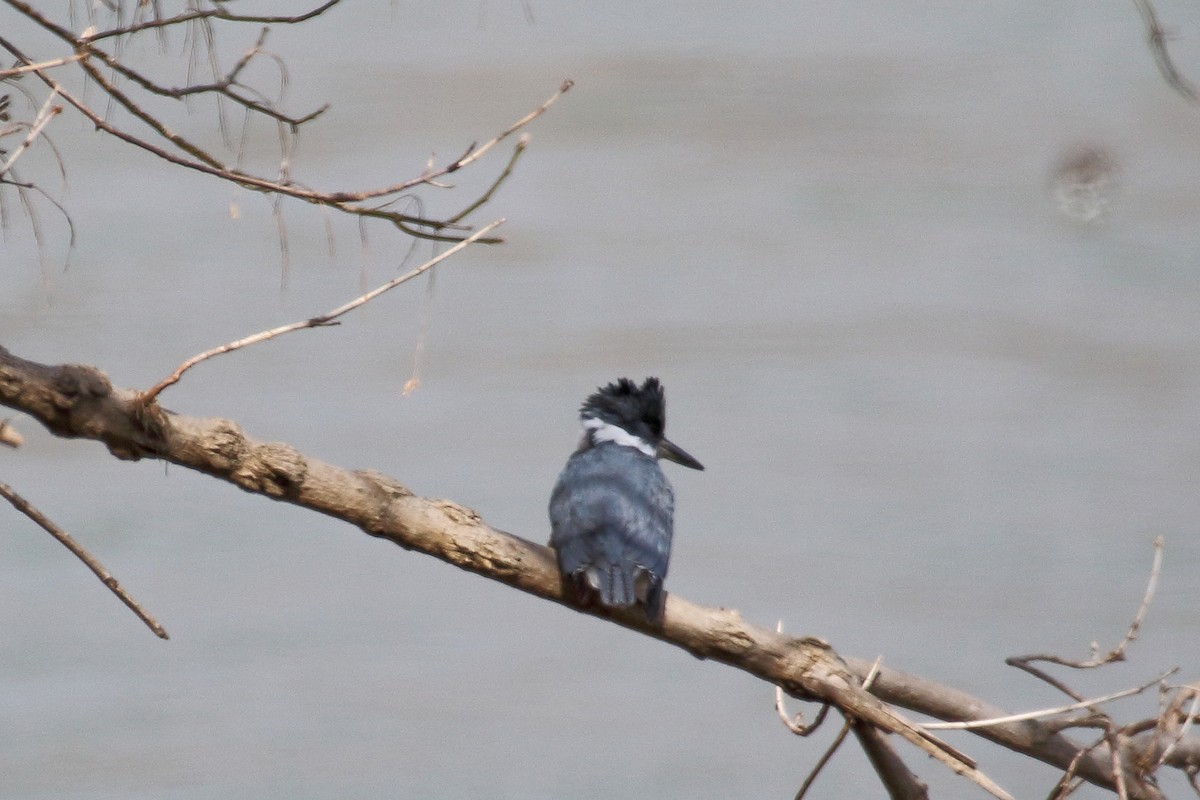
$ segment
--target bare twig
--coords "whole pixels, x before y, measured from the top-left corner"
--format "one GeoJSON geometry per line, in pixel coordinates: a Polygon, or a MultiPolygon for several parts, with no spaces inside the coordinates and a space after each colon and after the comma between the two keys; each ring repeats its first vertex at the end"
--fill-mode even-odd
{"type": "Polygon", "coordinates": [[[1128,788],[1123,761],[1121,754],[1122,744],[1125,738],[1119,729],[1114,729],[1107,732],[1105,739],[1108,744],[1112,771],[1116,784],[1116,789],[1119,800],[1128,800],[1128,788]]]}
{"type": "MultiPolygon", "coordinates": [[[[1172,669],[1141,687],[1086,701],[1078,692],[1034,665],[1035,661],[1051,663],[1076,669],[1090,669],[1126,659],[1126,650],[1137,637],[1155,592],[1161,569],[1164,539],[1161,535],[1154,540],[1154,558],[1147,586],[1138,609],[1123,639],[1107,653],[1101,654],[1099,644],[1093,643],[1091,659],[1075,660],[1049,654],[1037,654],[1007,658],[1006,663],[1019,668],[1052,685],[1078,702],[1068,706],[983,722],[997,725],[1086,708],[1094,713],[1089,717],[1058,721],[1058,727],[1095,727],[1104,729],[1103,737],[1088,748],[1080,749],[1051,794],[1051,798],[1064,798],[1080,785],[1074,779],[1075,769],[1085,755],[1104,743],[1108,751],[1108,770],[1118,797],[1124,800],[1130,796],[1131,784],[1139,793],[1154,788],[1153,775],[1163,761],[1150,765],[1154,758],[1140,760],[1141,766],[1127,770],[1125,756],[1131,736],[1148,729],[1164,730],[1171,712],[1169,708],[1153,720],[1144,720],[1122,726],[1117,724],[1110,715],[1100,710],[1099,703],[1137,693],[1154,684],[1160,684],[1176,670],[1172,669]]],[[[957,727],[980,727],[980,723],[959,723],[957,727]]],[[[1135,754],[1134,765],[1140,762],[1135,754]]],[[[936,723],[934,727],[949,727],[936,723]]],[[[1172,748],[1166,747],[1167,755],[1172,748]]]]}
{"type": "Polygon", "coordinates": [[[329,1],[303,14],[291,16],[257,16],[232,14],[219,7],[212,9],[192,11],[169,17],[132,24],[100,32],[93,32],[80,37],[85,41],[91,42],[107,38],[122,36],[153,28],[161,28],[199,20],[216,19],[232,22],[262,24],[296,24],[318,16],[338,4],[342,0],[327,0],[329,1]]]}
{"type": "Polygon", "coordinates": [[[1169,745],[1165,748],[1155,764],[1155,770],[1163,765],[1178,746],[1181,741],[1187,736],[1200,710],[1200,685],[1188,685],[1183,687],[1176,701],[1181,703],[1186,702],[1186,698],[1189,692],[1192,698],[1190,707],[1183,720],[1178,731],[1173,737],[1169,745]]]}
{"type": "Polygon", "coordinates": [[[795,800],[802,800],[806,795],[820,773],[843,743],[850,730],[850,724],[847,719],[829,746],[818,760],[801,785],[795,795],[795,800]]]}
{"type": "Polygon", "coordinates": [[[17,160],[28,148],[52,119],[63,110],[61,106],[53,105],[56,93],[52,91],[37,114],[34,122],[29,129],[23,141],[10,153],[8,157],[0,167],[0,179],[6,174],[17,160]]]}
{"type": "Polygon", "coordinates": [[[459,212],[448,219],[448,223],[457,223],[489,201],[497,190],[511,174],[518,160],[528,146],[528,134],[523,134],[519,139],[505,168],[488,189],[475,201],[459,212]]]}
{"type": "Polygon", "coordinates": [[[1178,670],[1174,668],[1142,685],[1123,690],[1099,697],[1080,701],[1071,704],[987,719],[947,722],[934,722],[922,724],[926,730],[967,730],[1048,717],[1076,710],[1095,707],[1099,704],[1142,693],[1150,687],[1158,684],[1178,670]]]}
{"type": "Polygon", "coordinates": [[[1161,24],[1150,0],[1133,0],[1143,20],[1147,34],[1147,38],[1159,72],[1170,86],[1192,104],[1200,103],[1200,95],[1195,86],[1182,75],[1168,53],[1166,43],[1168,36],[1161,24]]]}
{"type": "MultiPolygon", "coordinates": [[[[56,61],[30,58],[0,33],[0,46],[18,59],[17,70],[33,74],[103,132],[177,166],[207,174],[251,190],[302,200],[357,216],[385,220],[405,234],[426,240],[459,242],[471,228],[458,222],[488,201],[512,172],[512,167],[525,148],[525,140],[518,143],[505,169],[483,194],[447,219],[430,219],[389,210],[389,201],[416,187],[444,188],[439,178],[473,164],[500,143],[544,113],[573,83],[565,80],[550,99],[481,145],[472,144],[461,156],[439,167],[431,163],[417,176],[374,189],[317,191],[293,179],[286,167],[287,148],[280,154],[286,165],[275,179],[253,174],[227,162],[187,136],[173,130],[136,95],[140,91],[184,101],[193,96],[212,94],[217,98],[220,127],[225,137],[223,99],[243,105],[247,113],[272,118],[292,132],[327,109],[327,105],[304,115],[287,114],[277,108],[288,76],[282,60],[263,49],[267,28],[228,71],[220,71],[215,59],[213,22],[296,24],[331,9],[338,0],[329,1],[303,14],[288,16],[253,16],[228,13],[223,7],[189,11],[174,16],[145,19],[140,11],[115,29],[98,33],[90,28],[81,35],[48,17],[27,0],[0,0],[72,48],[73,56],[56,61]],[[212,79],[207,82],[190,81],[184,87],[165,87],[124,62],[120,43],[112,53],[99,46],[101,41],[153,28],[158,32],[179,24],[198,26],[201,33],[191,39],[207,49],[212,79]],[[75,62],[91,83],[99,86],[111,105],[118,105],[149,130],[149,135],[119,126],[108,111],[93,107],[50,74],[47,68],[75,62]],[[249,64],[259,56],[274,59],[280,70],[280,98],[274,101],[240,81],[249,64]],[[119,87],[118,78],[128,83],[119,87]]],[[[500,239],[483,239],[480,243],[498,243],[500,239]]]]}
{"type": "MultiPolygon", "coordinates": [[[[793,733],[802,737],[807,737],[817,730],[823,722],[829,710],[828,704],[822,704],[811,726],[805,723],[802,713],[798,712],[793,716],[788,713],[785,706],[784,693],[781,686],[775,685],[775,709],[782,723],[793,733]]],[[[782,633],[783,621],[777,620],[776,633],[782,633]]],[[[868,678],[873,680],[873,672],[868,678]]],[[[864,686],[869,686],[869,682],[864,682],[864,686]]]]}
{"type": "Polygon", "coordinates": [[[1160,534],[1154,541],[1154,558],[1148,583],[1140,605],[1123,639],[1113,648],[1103,655],[1099,655],[1099,647],[1093,642],[1092,649],[1092,658],[1085,660],[1074,660],[1051,654],[1033,654],[1008,658],[1005,663],[1023,670],[1054,686],[1077,701],[1083,701],[1082,696],[1042,670],[1032,666],[1032,662],[1046,662],[1077,669],[1091,669],[1110,663],[1124,660],[1127,648],[1136,638],[1155,592],[1161,569],[1164,539],[1160,534]]]}
{"type": "Polygon", "coordinates": [[[44,70],[76,62],[85,56],[81,53],[77,53],[70,56],[32,64],[28,64],[8,69],[0,70],[0,80],[11,78],[22,74],[44,70]]]}
{"type": "Polygon", "coordinates": [[[15,508],[52,535],[91,570],[136,616],[160,638],[165,639],[170,638],[164,628],[129,595],[113,576],[106,570],[100,562],[70,536],[14,491],[6,484],[0,482],[0,495],[9,501],[15,508]]]}
{"type": "Polygon", "coordinates": [[[496,145],[518,130],[524,127],[547,111],[559,98],[574,86],[574,80],[567,79],[561,83],[559,89],[538,108],[518,120],[492,139],[481,146],[469,148],[465,154],[442,171],[438,175],[449,173],[466,166],[480,158],[496,145]]]}
{"type": "Polygon", "coordinates": [[[153,402],[160,392],[179,381],[185,372],[205,360],[298,330],[335,324],[335,319],[359,307],[387,291],[420,275],[486,235],[505,222],[502,218],[490,223],[472,235],[403,275],[391,280],[327,313],[311,318],[257,333],[198,354],[181,363],[173,373],[145,392],[141,394],[141,401],[146,404],[153,402]]]}
{"type": "MultiPolygon", "coordinates": [[[[256,93],[251,89],[241,84],[238,79],[247,66],[259,55],[264,53],[263,47],[270,28],[264,28],[254,46],[247,50],[230,71],[220,76],[215,76],[210,83],[191,83],[181,88],[171,88],[159,85],[138,71],[131,68],[117,57],[94,46],[86,47],[84,56],[93,56],[115,72],[131,80],[142,88],[154,94],[175,99],[182,99],[201,94],[214,93],[227,98],[257,113],[297,127],[323,114],[330,106],[325,104],[310,112],[299,116],[284,114],[268,101],[251,98],[242,93],[256,93]]],[[[105,78],[101,88],[111,95],[115,85],[105,78]]],[[[276,63],[283,69],[281,61],[276,58],[276,63]]],[[[126,101],[113,96],[124,105],[126,101]]]]}
{"type": "Polygon", "coordinates": [[[804,737],[811,735],[821,726],[829,709],[828,704],[823,704],[820,708],[811,726],[805,723],[802,713],[798,712],[790,717],[785,707],[784,694],[781,687],[775,686],[775,709],[783,724],[794,734],[804,737]]]}
{"type": "MultiPolygon", "coordinates": [[[[801,785],[795,796],[795,800],[803,799],[821,771],[844,741],[851,729],[851,720],[847,718],[833,741],[818,760],[801,785]]],[[[828,705],[824,705],[812,726],[804,728],[801,717],[797,714],[795,723],[805,731],[797,730],[789,720],[782,706],[782,693],[777,685],[777,710],[784,722],[792,732],[802,736],[806,736],[816,730],[828,709],[828,705]]],[[[877,674],[882,657],[878,657],[862,685],[864,689],[869,689],[877,674]]],[[[777,622],[777,631],[782,632],[782,621],[777,622]]]]}
{"type": "Polygon", "coordinates": [[[1136,639],[1155,592],[1161,570],[1164,544],[1164,537],[1160,535],[1153,541],[1154,555],[1151,572],[1143,598],[1138,610],[1124,638],[1108,655],[1109,660],[1123,660],[1128,646],[1136,639]]]}
{"type": "Polygon", "coordinates": [[[1076,771],[1081,760],[1105,740],[1101,739],[1088,748],[1080,748],[1068,765],[1062,776],[1058,780],[1048,796],[1048,800],[1063,800],[1084,784],[1083,779],[1076,776],[1076,771]]]}

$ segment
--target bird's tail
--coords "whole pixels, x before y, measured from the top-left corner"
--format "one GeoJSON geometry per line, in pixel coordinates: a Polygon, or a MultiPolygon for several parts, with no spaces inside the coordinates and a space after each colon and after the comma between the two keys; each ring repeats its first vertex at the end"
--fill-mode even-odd
{"type": "Polygon", "coordinates": [[[586,569],[586,579],[589,585],[598,592],[601,604],[608,607],[626,607],[634,605],[637,601],[636,585],[639,568],[631,564],[595,563],[586,569]]]}
{"type": "Polygon", "coordinates": [[[644,605],[650,619],[661,619],[664,599],[661,581],[639,565],[631,563],[598,563],[589,566],[584,573],[584,578],[589,587],[596,592],[602,605],[615,608],[631,607],[639,603],[644,605]]]}

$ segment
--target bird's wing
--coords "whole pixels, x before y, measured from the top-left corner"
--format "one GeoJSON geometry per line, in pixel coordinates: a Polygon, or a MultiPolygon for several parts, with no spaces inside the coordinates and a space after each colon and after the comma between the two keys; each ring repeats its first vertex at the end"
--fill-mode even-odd
{"type": "Polygon", "coordinates": [[[550,501],[551,544],[559,553],[560,565],[564,572],[573,573],[592,565],[637,566],[651,573],[659,583],[666,576],[672,539],[674,498],[671,487],[655,461],[627,448],[602,445],[573,455],[559,479],[550,501]]]}

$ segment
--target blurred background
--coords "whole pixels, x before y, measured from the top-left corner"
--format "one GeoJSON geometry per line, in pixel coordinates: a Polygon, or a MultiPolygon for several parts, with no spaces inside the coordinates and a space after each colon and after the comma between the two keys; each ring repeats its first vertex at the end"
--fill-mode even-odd
{"type": "MultiPolygon", "coordinates": [[[[292,163],[297,180],[327,190],[383,185],[418,174],[431,154],[445,162],[537,107],[567,77],[577,86],[532,127],[530,149],[478,222],[505,215],[504,246],[477,246],[330,328],[297,334],[202,364],[161,400],[183,414],[234,418],[250,434],[343,466],[386,471],[422,494],[455,499],[504,530],[545,542],[548,491],[577,438],[577,404],[602,382],[657,374],[669,390],[669,435],[708,466],[702,474],[667,466],[677,492],[677,537],[668,588],[695,602],[737,608],[752,621],[827,638],[839,650],[960,687],[1015,712],[1059,703],[1061,696],[1002,663],[1005,656],[1046,650],[1076,658],[1118,642],[1142,599],[1158,534],[1167,540],[1159,590],[1128,663],[1068,680],[1096,694],[1134,685],[1176,664],[1197,680],[1200,481],[1200,115],[1158,75],[1133,3],[564,3],[475,1],[348,4],[269,40],[290,67],[289,110],[334,107],[304,130],[292,163]]],[[[800,741],[778,724],[769,685],[368,537],[347,526],[157,462],[119,463],[97,443],[60,440],[16,416],[26,447],[0,453],[2,478],[88,546],[173,635],[159,642],[60,546],[10,509],[0,508],[0,798],[50,799],[791,797],[837,727],[800,741]]],[[[70,211],[79,244],[67,261],[67,227],[48,205],[39,206],[43,253],[13,200],[0,258],[0,342],[25,359],[96,364],[122,387],[148,387],[196,351],[334,307],[402,270],[409,244],[377,225],[363,247],[354,222],[329,218],[307,204],[284,203],[290,256],[285,270],[269,202],[118,145],[67,113],[51,129],[67,164],[68,186],[47,185],[70,211]]],[[[1058,774],[966,735],[949,737],[1016,797],[1045,797],[1058,774]]],[[[858,749],[847,744],[810,797],[884,796],[858,749]]],[[[1200,17],[1188,3],[1158,4],[1182,73],[1200,78],[1200,17]]],[[[427,214],[451,213],[504,168],[504,146],[447,192],[422,191],[427,214]]],[[[937,795],[971,797],[979,792],[905,749],[937,795]]],[[[269,173],[276,133],[261,123],[247,137],[248,157],[269,173]]],[[[222,34],[226,64],[254,42],[255,29],[222,34]]],[[[1155,715],[1155,696],[1118,706],[1123,720],[1155,715]]],[[[183,121],[216,146],[211,107],[183,121]]],[[[3,6],[0,29],[18,42],[28,23],[3,6]]],[[[148,38],[141,58],[177,59],[178,36],[161,57],[148,38]]]]}

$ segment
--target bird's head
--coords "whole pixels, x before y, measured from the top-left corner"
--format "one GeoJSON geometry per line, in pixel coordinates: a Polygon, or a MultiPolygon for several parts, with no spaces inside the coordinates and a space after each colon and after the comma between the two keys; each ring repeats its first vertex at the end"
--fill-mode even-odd
{"type": "Polygon", "coordinates": [[[692,469],[703,470],[703,465],[665,437],[665,395],[663,387],[657,378],[649,377],[639,386],[632,380],[624,378],[600,388],[586,399],[580,409],[580,419],[586,433],[586,443],[593,446],[605,441],[635,448],[653,458],[665,458],[692,469]]]}

